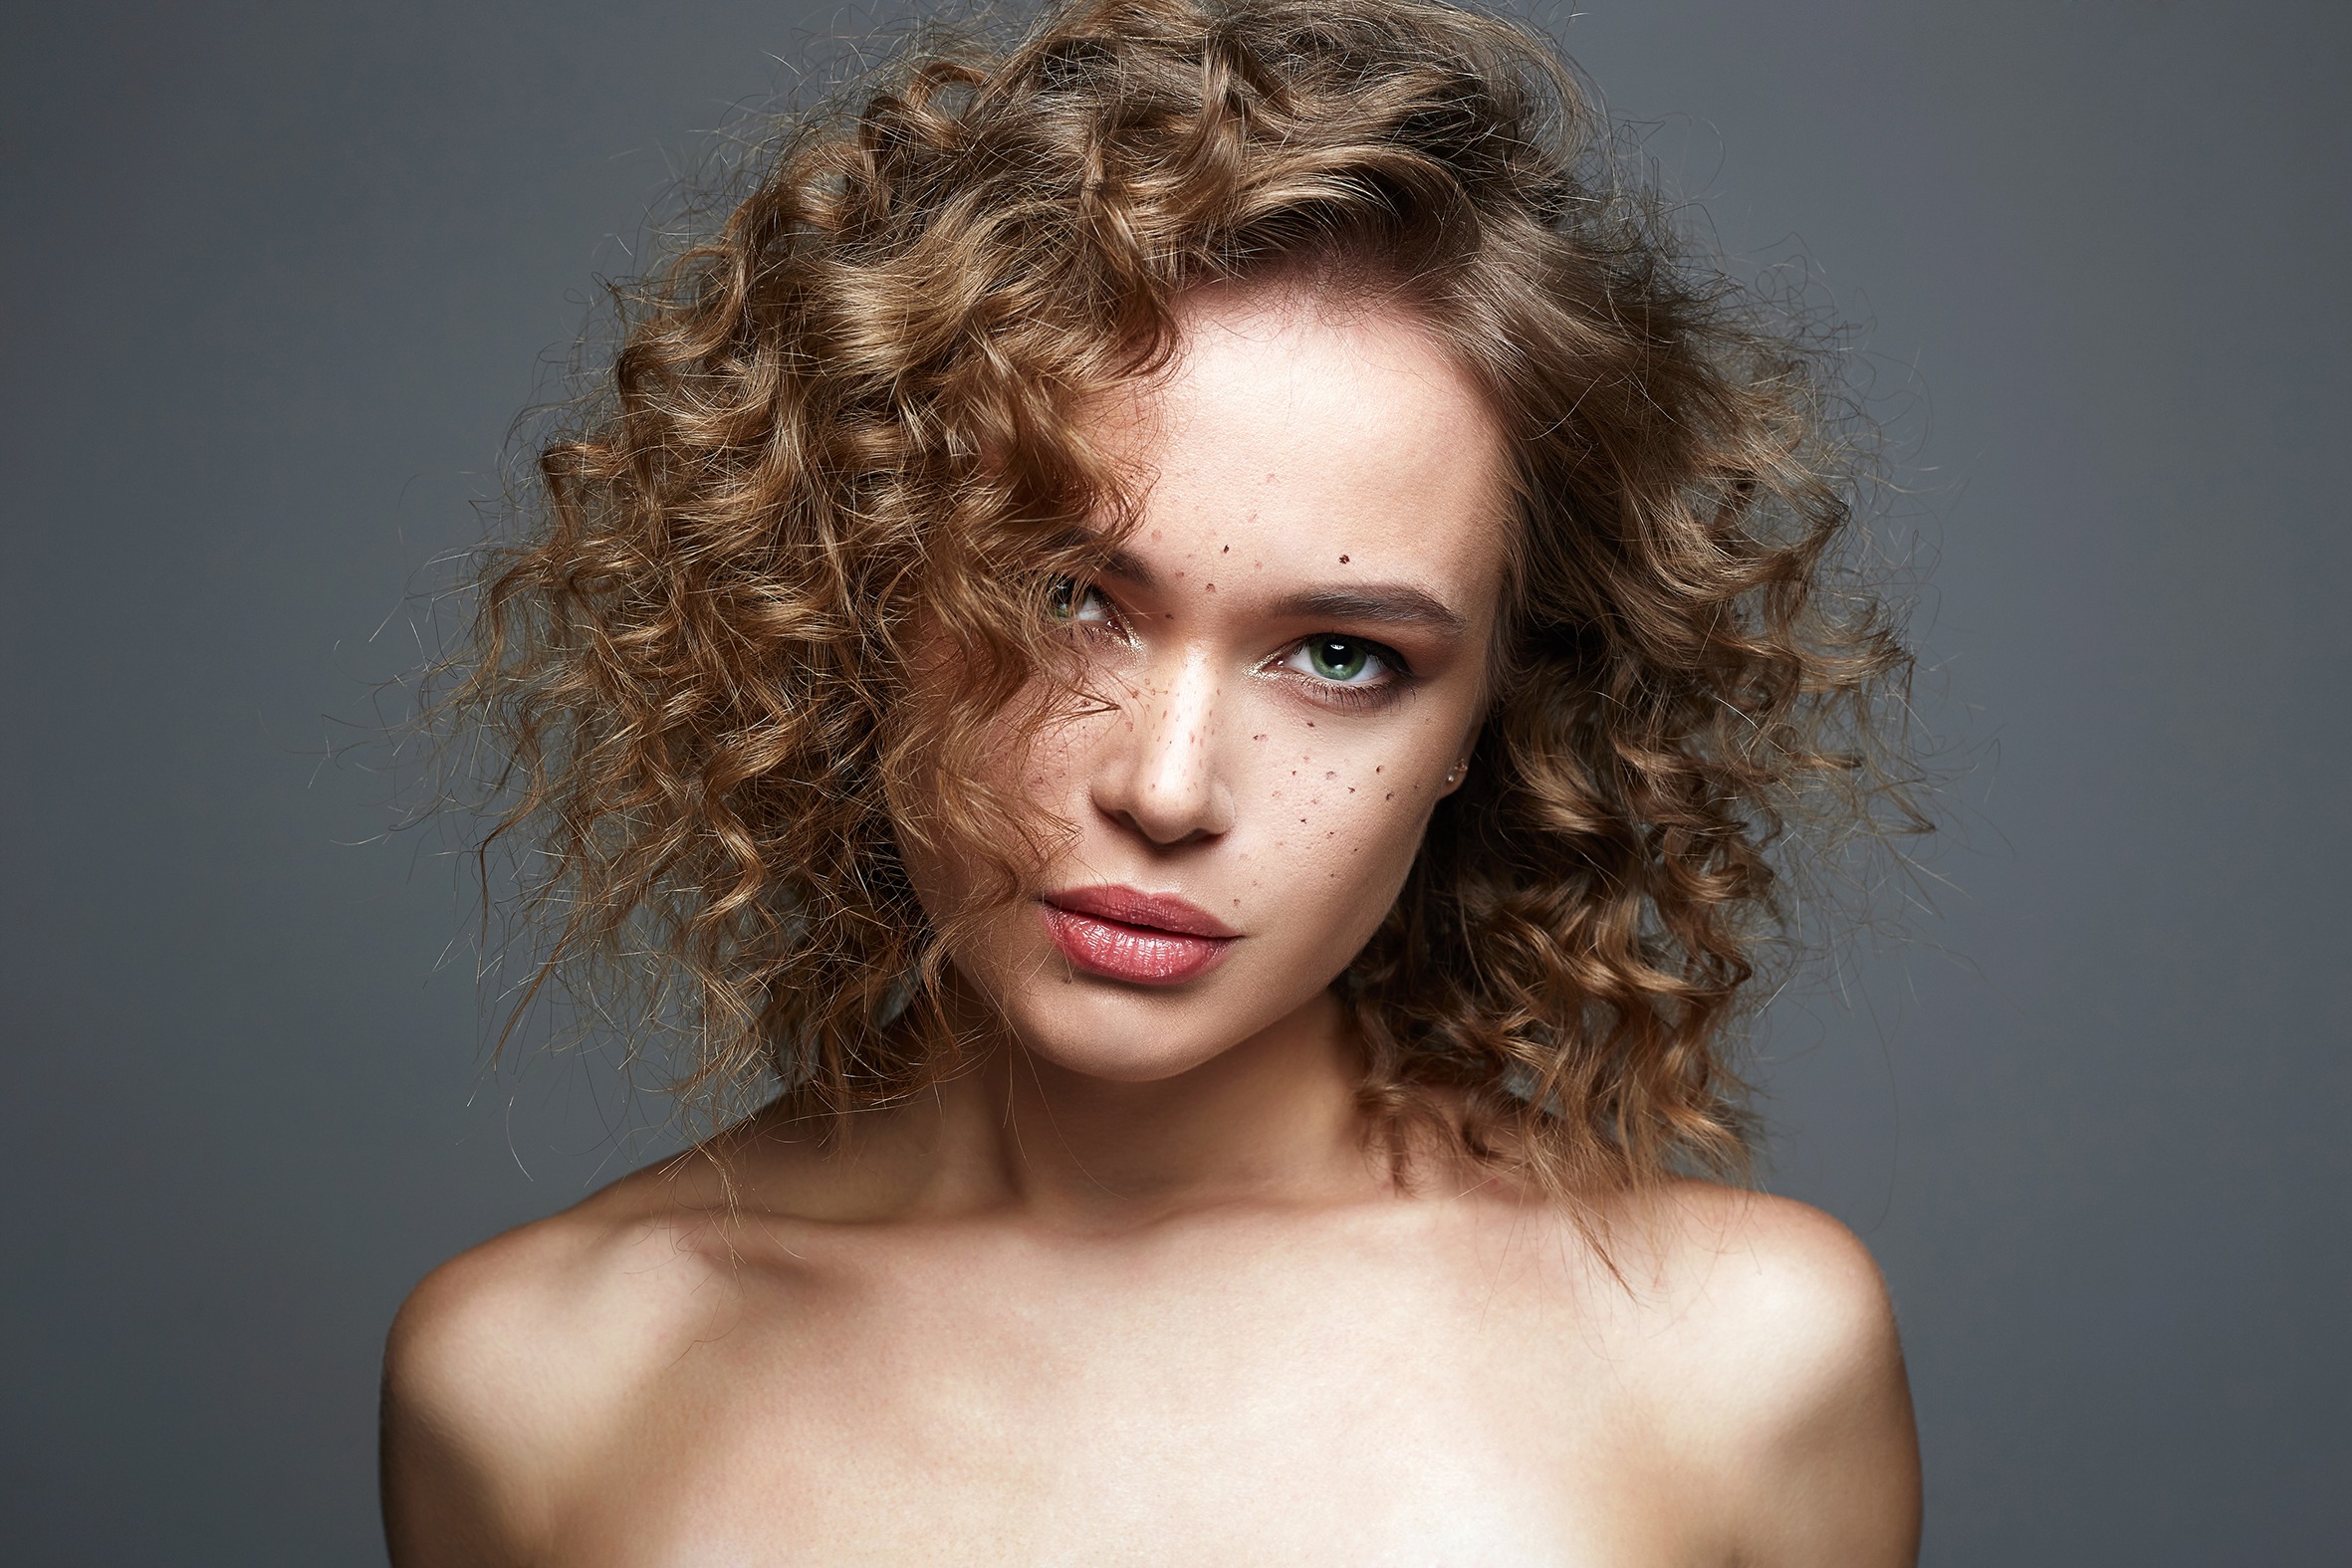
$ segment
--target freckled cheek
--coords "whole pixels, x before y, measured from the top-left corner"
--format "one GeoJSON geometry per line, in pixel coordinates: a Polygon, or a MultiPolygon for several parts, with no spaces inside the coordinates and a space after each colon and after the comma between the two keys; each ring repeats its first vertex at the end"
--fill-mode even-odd
{"type": "Polygon", "coordinates": [[[1416,855],[1436,793],[1436,782],[1419,778],[1426,770],[1413,761],[1399,765],[1367,758],[1341,762],[1295,750],[1256,769],[1249,786],[1236,792],[1249,804],[1238,826],[1251,866],[1252,892],[1266,910],[1279,901],[1297,910],[1302,903],[1330,909],[1329,920],[1316,922],[1334,937],[1367,935],[1383,915],[1416,855]]]}
{"type": "Polygon", "coordinates": [[[1029,804],[1065,816],[1083,795],[1086,780],[1112,727],[1124,722],[1120,716],[1094,714],[1051,724],[1030,739],[1025,751],[1018,750],[1011,737],[993,756],[986,783],[1001,788],[1010,788],[1029,804]]]}
{"type": "Polygon", "coordinates": [[[1122,715],[1093,715],[1051,725],[1034,737],[1021,764],[1021,799],[1058,815],[1068,815],[1083,802],[1087,784],[1114,730],[1126,723],[1122,715]]]}
{"type": "MultiPolygon", "coordinates": [[[[1032,737],[1024,750],[1014,726],[1006,724],[985,752],[976,783],[1014,796],[1053,819],[1074,820],[1083,806],[1089,768],[1116,716],[1089,715],[1047,727],[1032,737]]],[[[936,916],[969,890],[972,880],[968,867],[914,851],[916,838],[905,839],[909,873],[915,882],[918,899],[936,916]]]]}

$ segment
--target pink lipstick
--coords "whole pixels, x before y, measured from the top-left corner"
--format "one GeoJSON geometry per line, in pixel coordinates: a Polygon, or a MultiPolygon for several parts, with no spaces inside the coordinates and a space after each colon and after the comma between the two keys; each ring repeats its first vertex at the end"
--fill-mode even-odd
{"type": "Polygon", "coordinates": [[[1051,938],[1067,961],[1081,972],[1133,984],[1172,986],[1200,977],[1222,960],[1239,935],[1194,904],[1173,895],[1149,894],[1121,886],[1095,886],[1056,892],[1041,900],[1041,913],[1051,938]]]}

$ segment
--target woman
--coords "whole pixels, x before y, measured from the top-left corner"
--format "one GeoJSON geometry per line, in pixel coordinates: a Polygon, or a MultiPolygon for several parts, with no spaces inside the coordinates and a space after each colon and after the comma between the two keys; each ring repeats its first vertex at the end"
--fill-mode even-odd
{"type": "Polygon", "coordinates": [[[1876,607],[1839,574],[1849,521],[1812,367],[1672,255],[1648,208],[1612,185],[1569,80],[1531,34],[1422,0],[1079,0],[1004,48],[926,47],[845,112],[802,123],[719,231],[635,302],[606,396],[545,454],[542,523],[491,564],[464,715],[489,725],[515,762],[503,832],[529,835],[555,957],[600,1007],[656,954],[651,1007],[693,1026],[681,1088],[709,1107],[755,1083],[766,1103],[700,1145],[436,1270],[402,1310],[388,1353],[383,1469],[397,1564],[910,1562],[1907,1563],[1916,1551],[1917,1459],[1892,1314],[1860,1243],[1818,1213],[1736,1189],[1744,1127],[1724,1054],[1783,901],[1767,851],[1787,824],[1866,826],[1886,792],[1874,716],[1906,666],[1876,607]]]}

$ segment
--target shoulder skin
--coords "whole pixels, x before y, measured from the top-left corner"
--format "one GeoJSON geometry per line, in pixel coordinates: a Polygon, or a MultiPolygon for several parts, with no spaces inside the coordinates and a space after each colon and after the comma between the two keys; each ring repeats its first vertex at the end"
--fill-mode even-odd
{"type": "Polygon", "coordinates": [[[693,1244],[701,1217],[665,1203],[659,1169],[636,1174],[563,1214],[511,1231],[439,1266],[416,1287],[394,1320],[385,1351],[380,1464],[387,1540],[394,1565],[494,1565],[543,1561],[574,1484],[626,1412],[638,1381],[723,1325],[714,1320],[736,1299],[732,1289],[708,1289],[725,1270],[693,1244]]]}
{"type": "Polygon", "coordinates": [[[1880,1273],[1865,1246],[1840,1223],[1801,1203],[1695,1182],[1676,1184],[1643,1203],[1637,1251],[1655,1272],[1662,1406],[1675,1439],[1720,1489],[1727,1526],[1742,1565],[1843,1565],[1896,1568],[1916,1561],[1920,1521],[1920,1476],[1915,1427],[1894,1313],[1880,1273]]]}

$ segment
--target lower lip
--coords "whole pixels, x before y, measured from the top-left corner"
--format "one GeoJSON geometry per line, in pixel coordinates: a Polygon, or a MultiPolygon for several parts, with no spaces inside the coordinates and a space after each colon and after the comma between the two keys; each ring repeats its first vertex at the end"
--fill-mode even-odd
{"type": "Polygon", "coordinates": [[[1236,939],[1206,937],[1131,925],[1067,911],[1050,904],[1041,906],[1044,921],[1056,946],[1074,968],[1091,975],[1139,985],[1174,986],[1200,977],[1222,961],[1236,939]]]}

